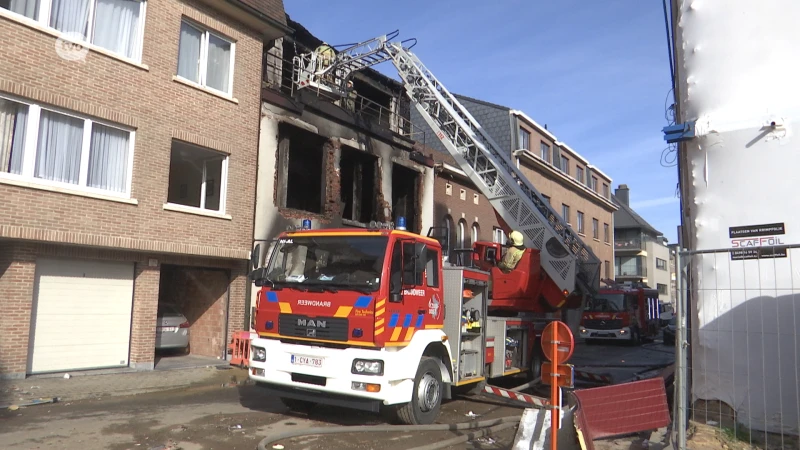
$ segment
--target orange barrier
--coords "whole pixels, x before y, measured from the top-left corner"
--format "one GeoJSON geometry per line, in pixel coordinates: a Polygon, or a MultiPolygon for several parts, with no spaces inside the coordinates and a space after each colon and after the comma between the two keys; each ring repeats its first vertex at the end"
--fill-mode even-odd
{"type": "Polygon", "coordinates": [[[231,356],[230,360],[230,364],[236,366],[247,369],[250,355],[250,347],[251,333],[248,331],[238,331],[233,333],[232,340],[228,347],[231,356]]]}

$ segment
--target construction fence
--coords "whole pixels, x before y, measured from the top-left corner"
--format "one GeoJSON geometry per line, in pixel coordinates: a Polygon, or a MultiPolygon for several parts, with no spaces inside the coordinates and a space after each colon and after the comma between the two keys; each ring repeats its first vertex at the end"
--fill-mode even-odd
{"type": "Polygon", "coordinates": [[[676,308],[676,362],[674,411],[673,419],[677,449],[687,449],[687,438],[697,426],[713,427],[722,440],[749,448],[772,449],[800,449],[800,330],[800,245],[774,247],[735,248],[695,251],[679,250],[676,262],[678,293],[676,308]]]}

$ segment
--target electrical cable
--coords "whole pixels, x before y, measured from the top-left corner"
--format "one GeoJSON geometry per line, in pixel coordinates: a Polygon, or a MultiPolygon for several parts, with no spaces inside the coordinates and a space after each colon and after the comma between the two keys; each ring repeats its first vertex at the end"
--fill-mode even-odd
{"type": "Polygon", "coordinates": [[[301,430],[295,430],[279,434],[271,437],[267,436],[258,443],[258,450],[267,450],[267,445],[283,440],[302,436],[346,433],[391,432],[434,431],[452,431],[473,430],[494,427],[514,422],[519,423],[522,415],[518,415],[480,421],[465,422],[454,424],[408,425],[375,425],[367,426],[363,425],[353,426],[320,427],[301,430]]]}

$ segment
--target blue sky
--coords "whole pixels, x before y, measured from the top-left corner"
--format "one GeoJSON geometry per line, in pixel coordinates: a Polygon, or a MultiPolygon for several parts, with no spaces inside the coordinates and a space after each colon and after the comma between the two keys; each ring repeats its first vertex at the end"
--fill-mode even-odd
{"type": "MultiPolygon", "coordinates": [[[[676,227],[679,223],[679,204],[676,195],[677,169],[661,165],[661,152],[666,146],[661,129],[666,125],[665,104],[670,88],[670,82],[662,4],[659,0],[615,0],[596,2],[581,0],[539,1],[499,0],[490,1],[408,0],[402,2],[285,0],[287,14],[332,46],[357,42],[400,29],[400,39],[415,37],[419,42],[413,50],[449,91],[523,110],[612,178],[614,187],[625,183],[631,188],[631,206],[672,242],[676,242],[676,227]]],[[[387,62],[377,68],[394,77],[394,68],[387,62]]]]}

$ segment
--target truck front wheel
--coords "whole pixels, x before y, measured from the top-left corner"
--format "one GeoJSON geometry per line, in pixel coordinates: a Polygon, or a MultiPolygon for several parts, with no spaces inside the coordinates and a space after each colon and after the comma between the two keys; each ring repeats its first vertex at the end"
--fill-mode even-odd
{"type": "Polygon", "coordinates": [[[395,407],[394,416],[401,422],[408,425],[425,425],[432,424],[439,415],[444,391],[444,386],[440,366],[433,358],[423,357],[418,368],[415,378],[411,401],[395,407]]]}

